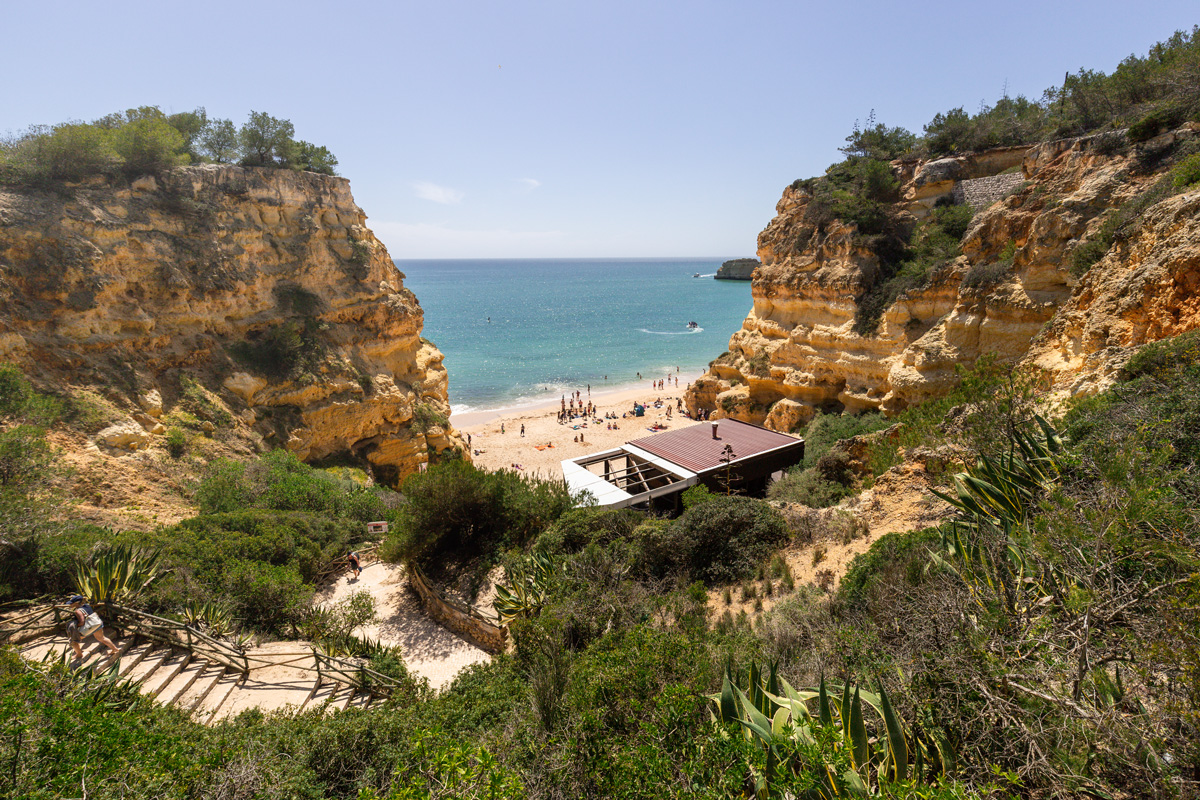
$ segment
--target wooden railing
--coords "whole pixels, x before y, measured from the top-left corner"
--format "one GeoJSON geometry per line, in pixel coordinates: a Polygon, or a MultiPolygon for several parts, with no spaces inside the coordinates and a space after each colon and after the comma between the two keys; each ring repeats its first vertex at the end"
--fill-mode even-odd
{"type": "MultiPolygon", "coordinates": [[[[319,683],[330,679],[379,696],[390,696],[393,691],[404,687],[404,682],[378,672],[357,662],[324,654],[315,647],[305,651],[290,653],[275,653],[268,659],[246,654],[229,644],[213,638],[180,622],[114,604],[108,604],[106,624],[127,634],[139,635],[172,646],[179,647],[247,676],[252,669],[283,666],[317,674],[319,683]],[[299,663],[311,654],[315,667],[299,663]],[[282,656],[291,657],[282,663],[276,659],[282,656]]],[[[54,630],[63,630],[71,612],[59,606],[47,606],[16,617],[0,620],[0,643],[18,643],[54,630]]]]}
{"type": "Polygon", "coordinates": [[[34,638],[50,630],[64,627],[68,617],[68,611],[58,606],[46,606],[22,615],[0,620],[0,643],[9,642],[18,644],[29,638],[34,638]]]}
{"type": "MultiPolygon", "coordinates": [[[[319,587],[344,570],[349,568],[349,555],[336,558],[318,571],[313,580],[313,585],[319,587]]],[[[380,545],[374,544],[355,550],[359,555],[360,566],[365,566],[369,563],[377,560],[377,555],[380,545]]]]}
{"type": "Polygon", "coordinates": [[[177,646],[246,675],[249,670],[249,659],[242,651],[227,643],[211,637],[178,621],[168,619],[114,604],[108,604],[107,608],[112,618],[105,623],[127,633],[136,634],[173,646],[177,646]]]}
{"type": "Polygon", "coordinates": [[[395,690],[403,688],[404,684],[399,680],[382,674],[359,663],[327,655],[313,647],[312,651],[320,682],[331,679],[377,695],[389,696],[395,690]]]}

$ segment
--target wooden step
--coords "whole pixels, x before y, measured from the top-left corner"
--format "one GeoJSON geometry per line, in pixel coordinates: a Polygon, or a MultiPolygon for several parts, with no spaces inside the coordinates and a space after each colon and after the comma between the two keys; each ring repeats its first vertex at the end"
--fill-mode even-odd
{"type": "Polygon", "coordinates": [[[63,635],[56,635],[36,640],[24,646],[19,650],[22,657],[34,662],[41,662],[49,655],[51,661],[64,661],[73,656],[67,637],[63,635]]]}
{"type": "Polygon", "coordinates": [[[321,710],[334,696],[340,687],[336,682],[331,682],[327,681],[314,688],[314,691],[304,705],[302,705],[298,713],[311,710],[321,710]]]}
{"type": "Polygon", "coordinates": [[[203,671],[191,686],[175,703],[181,709],[189,712],[197,708],[207,695],[217,684],[225,673],[225,666],[218,663],[208,663],[203,671]]]}
{"type": "Polygon", "coordinates": [[[191,659],[191,652],[181,649],[175,649],[163,661],[150,677],[142,682],[142,692],[151,697],[157,697],[162,690],[181,672],[191,659]]]}
{"type": "Polygon", "coordinates": [[[202,658],[193,656],[183,668],[177,673],[175,677],[160,690],[156,696],[159,701],[165,705],[174,705],[179,698],[186,692],[210,664],[202,658]]]}
{"type": "Polygon", "coordinates": [[[171,656],[172,652],[171,648],[155,643],[152,649],[134,666],[127,672],[125,677],[136,683],[142,684],[154,674],[162,663],[171,656]]]}
{"type": "Polygon", "coordinates": [[[195,712],[198,720],[204,724],[211,724],[223,710],[225,702],[243,680],[243,674],[227,670],[216,684],[207,694],[196,707],[195,712]]]}
{"type": "Polygon", "coordinates": [[[131,637],[130,641],[132,645],[122,656],[118,672],[119,677],[125,678],[136,667],[157,647],[158,643],[148,640],[135,641],[131,637]]]}

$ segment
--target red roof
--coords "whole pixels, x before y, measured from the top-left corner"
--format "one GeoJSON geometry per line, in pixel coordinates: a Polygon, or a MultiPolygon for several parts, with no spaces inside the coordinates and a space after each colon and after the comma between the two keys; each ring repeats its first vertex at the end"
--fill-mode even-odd
{"type": "Polygon", "coordinates": [[[735,461],[782,447],[802,443],[801,439],[733,419],[720,419],[718,426],[718,439],[713,439],[711,421],[627,442],[632,445],[652,453],[693,472],[699,473],[724,465],[722,458],[726,444],[732,447],[735,461]]]}

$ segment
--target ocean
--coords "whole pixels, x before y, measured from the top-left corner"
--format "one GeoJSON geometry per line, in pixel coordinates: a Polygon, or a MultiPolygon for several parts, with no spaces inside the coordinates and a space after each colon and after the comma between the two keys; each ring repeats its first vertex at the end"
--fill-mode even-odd
{"type": "Polygon", "coordinates": [[[395,261],[424,310],[424,335],[444,352],[453,414],[508,408],[556,400],[565,392],[591,385],[593,391],[622,389],[671,374],[696,375],[727,348],[730,335],[740,327],[752,304],[749,281],[717,281],[712,278],[724,258],[599,259],[401,260],[395,261]]]}

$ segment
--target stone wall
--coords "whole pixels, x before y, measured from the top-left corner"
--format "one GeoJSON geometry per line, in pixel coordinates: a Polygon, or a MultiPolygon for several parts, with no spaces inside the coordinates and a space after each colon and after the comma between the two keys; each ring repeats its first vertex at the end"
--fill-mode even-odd
{"type": "Polygon", "coordinates": [[[409,583],[421,600],[424,611],[439,624],[492,654],[504,653],[508,645],[508,629],[486,619],[472,608],[446,597],[432,585],[419,568],[410,563],[406,567],[409,583]]]}
{"type": "Polygon", "coordinates": [[[1024,179],[1022,172],[1012,173],[974,179],[962,180],[956,183],[952,191],[952,196],[956,204],[969,204],[977,211],[984,209],[1007,196],[1021,184],[1024,179]]]}

